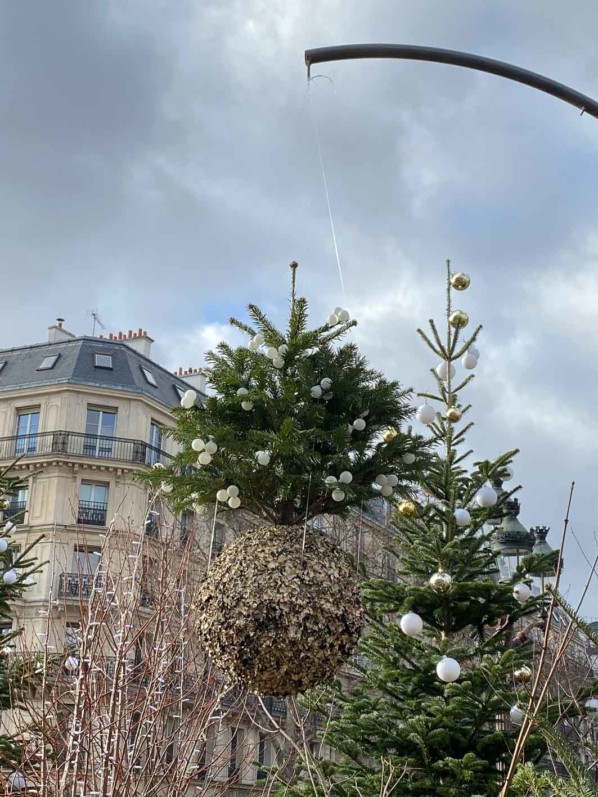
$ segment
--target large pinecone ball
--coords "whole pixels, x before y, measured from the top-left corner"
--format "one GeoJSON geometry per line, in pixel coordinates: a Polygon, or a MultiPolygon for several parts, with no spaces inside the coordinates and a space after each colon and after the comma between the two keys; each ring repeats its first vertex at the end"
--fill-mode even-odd
{"type": "Polygon", "coordinates": [[[197,604],[201,639],[212,659],[231,679],[255,692],[277,696],[294,695],[333,678],[347,659],[360,636],[364,622],[364,613],[360,603],[358,581],[348,559],[340,548],[320,533],[304,532],[301,527],[269,526],[245,534],[228,546],[210,568],[200,591],[197,604]]]}

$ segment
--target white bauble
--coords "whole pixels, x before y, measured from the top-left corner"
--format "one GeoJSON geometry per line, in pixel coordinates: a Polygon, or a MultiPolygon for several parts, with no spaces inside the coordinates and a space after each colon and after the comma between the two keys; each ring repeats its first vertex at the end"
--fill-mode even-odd
{"type": "Polygon", "coordinates": [[[6,539],[1,537],[0,538],[0,553],[4,553],[7,549],[8,547],[8,543],[6,539]]]}
{"type": "Polygon", "coordinates": [[[340,473],[339,478],[339,482],[343,483],[344,484],[349,484],[351,483],[353,479],[353,475],[348,471],[344,471],[340,473]]]}
{"type": "Polygon", "coordinates": [[[497,494],[493,488],[488,485],[484,485],[476,492],[475,499],[476,503],[482,508],[488,508],[494,506],[497,501],[497,494]]]}
{"type": "Polygon", "coordinates": [[[423,629],[423,620],[419,615],[413,612],[409,612],[402,616],[400,622],[400,628],[407,636],[414,637],[419,636],[423,629]]]}
{"type": "Polygon", "coordinates": [[[268,346],[265,351],[265,355],[267,358],[272,360],[276,357],[278,357],[278,350],[276,347],[272,346],[268,346]]]}
{"type": "Polygon", "coordinates": [[[18,578],[18,574],[14,569],[10,569],[3,574],[3,582],[8,585],[13,585],[17,582],[18,578]]]}
{"type": "Polygon", "coordinates": [[[249,392],[247,388],[245,387],[241,387],[236,391],[236,395],[240,397],[241,396],[247,395],[249,392]]]}
{"type": "Polygon", "coordinates": [[[336,306],[333,311],[337,316],[341,313],[343,309],[341,306],[336,306]]]}
{"type": "Polygon", "coordinates": [[[231,485],[227,487],[227,493],[229,497],[237,497],[239,494],[239,490],[238,486],[234,485],[231,485]]]}
{"type": "Polygon", "coordinates": [[[479,350],[473,345],[468,346],[468,353],[471,353],[475,358],[479,360],[480,354],[479,350]]]}
{"type": "Polygon", "coordinates": [[[229,496],[227,490],[225,489],[221,489],[217,491],[216,497],[219,502],[223,502],[227,501],[229,496]]]}
{"type": "Polygon", "coordinates": [[[234,497],[230,497],[228,500],[228,504],[230,508],[235,509],[239,508],[241,504],[241,501],[239,497],[235,496],[234,497]]]}
{"type": "Polygon", "coordinates": [[[165,467],[162,463],[158,462],[157,462],[152,466],[154,470],[158,469],[165,469],[165,467]]]}
{"type": "Polygon", "coordinates": [[[320,387],[321,385],[322,389],[326,391],[330,389],[332,385],[332,381],[333,380],[328,377],[324,377],[320,382],[320,387]]]}
{"type": "Polygon", "coordinates": [[[198,463],[203,466],[209,465],[211,462],[212,458],[211,454],[207,453],[207,451],[203,451],[199,456],[198,459],[198,463]]]}
{"type": "Polygon", "coordinates": [[[76,671],[79,667],[79,661],[76,657],[72,656],[68,656],[64,663],[64,667],[67,671],[72,672],[76,671]]]}
{"type": "Polygon", "coordinates": [[[216,442],[212,440],[211,440],[207,442],[205,446],[205,450],[208,454],[213,455],[217,452],[218,448],[218,446],[216,442]]]}
{"type": "Polygon", "coordinates": [[[519,603],[523,604],[530,598],[531,594],[531,590],[529,586],[522,582],[515,585],[513,589],[513,596],[519,603]]]}
{"type": "Polygon", "coordinates": [[[467,370],[472,370],[476,367],[478,363],[478,359],[471,352],[467,352],[463,357],[461,361],[462,366],[467,370]]]}
{"type": "Polygon", "coordinates": [[[342,310],[338,313],[338,318],[339,322],[344,323],[348,322],[350,319],[350,315],[348,311],[344,309],[340,309],[342,310]]]}
{"type": "Polygon", "coordinates": [[[15,524],[13,521],[9,521],[5,524],[4,529],[4,533],[8,534],[9,533],[15,528],[15,524]]]}
{"type": "Polygon", "coordinates": [[[517,705],[515,705],[510,709],[509,714],[511,722],[515,725],[521,725],[525,717],[525,712],[517,705]]]}
{"type": "Polygon", "coordinates": [[[458,662],[452,658],[444,656],[438,663],[436,667],[437,676],[444,682],[449,683],[456,681],[460,676],[461,668],[458,662]]]}
{"type": "Polygon", "coordinates": [[[511,466],[507,466],[503,469],[505,474],[502,478],[503,481],[508,481],[512,479],[514,475],[514,471],[512,467],[511,466]]]}
{"type": "Polygon", "coordinates": [[[395,487],[397,486],[399,481],[397,476],[393,474],[392,474],[388,476],[387,477],[387,484],[391,487],[395,487]]]}
{"type": "Polygon", "coordinates": [[[468,510],[463,508],[457,508],[454,513],[455,522],[458,527],[464,527],[470,524],[471,520],[471,516],[468,510]]]}
{"type": "Polygon", "coordinates": [[[380,474],[375,477],[375,483],[382,487],[387,485],[388,484],[388,480],[387,476],[383,474],[380,474]]]}
{"type": "Polygon", "coordinates": [[[325,401],[329,401],[333,397],[333,393],[331,392],[330,392],[323,395],[323,400],[325,401]]]}
{"type": "Polygon", "coordinates": [[[343,501],[345,498],[345,492],[339,489],[334,489],[331,495],[331,496],[334,501],[339,502],[343,501]]]}
{"type": "Polygon", "coordinates": [[[328,318],[327,321],[328,326],[332,326],[336,325],[339,321],[338,317],[336,313],[332,313],[328,318]]]}
{"type": "Polygon", "coordinates": [[[283,357],[276,356],[272,361],[273,366],[278,369],[282,369],[285,365],[285,361],[283,357]]]}
{"type": "Polygon", "coordinates": [[[270,461],[270,456],[269,452],[265,451],[261,451],[257,453],[256,458],[259,465],[264,466],[269,465],[270,461]]]}
{"type": "Polygon", "coordinates": [[[252,410],[254,405],[253,406],[253,402],[247,400],[240,403],[243,410],[248,411],[252,410]]]}
{"type": "Polygon", "coordinates": [[[169,484],[165,482],[162,482],[161,487],[162,492],[166,494],[168,494],[172,493],[173,489],[173,485],[169,484]]]}
{"type": "Polygon", "coordinates": [[[265,340],[264,336],[262,333],[258,333],[253,337],[253,341],[255,341],[258,345],[258,346],[263,344],[265,340]]]}
{"type": "Polygon", "coordinates": [[[436,411],[433,406],[427,403],[424,403],[417,408],[416,415],[416,419],[420,422],[427,425],[431,424],[435,420],[436,416],[436,411]]]}
{"type": "Polygon", "coordinates": [[[288,347],[286,344],[282,344],[282,345],[278,347],[278,353],[280,356],[284,356],[287,352],[288,351],[288,347]]]}
{"type": "Polygon", "coordinates": [[[35,584],[35,580],[33,576],[29,575],[24,579],[23,584],[27,586],[31,586],[35,584]]]}
{"type": "Polygon", "coordinates": [[[331,476],[328,476],[324,479],[325,483],[330,485],[332,484],[336,484],[338,480],[335,476],[329,475],[331,476]]]}
{"type": "Polygon", "coordinates": [[[405,464],[410,465],[414,463],[416,459],[416,458],[415,454],[411,453],[407,453],[403,455],[402,460],[405,464]]]}
{"type": "Polygon", "coordinates": [[[192,408],[195,404],[197,397],[197,393],[193,390],[187,390],[182,397],[180,402],[182,407],[186,409],[192,408]]]}
{"type": "Polygon", "coordinates": [[[322,387],[320,385],[316,385],[312,387],[310,391],[312,398],[317,399],[321,398],[323,393],[322,387]]]}
{"type": "Polygon", "coordinates": [[[192,441],[191,446],[191,447],[194,451],[199,452],[203,451],[205,447],[205,443],[201,438],[197,438],[192,441]]]}
{"type": "Polygon", "coordinates": [[[443,381],[447,381],[450,373],[451,379],[455,374],[455,368],[451,363],[449,369],[449,362],[443,361],[436,367],[435,371],[438,377],[443,381]]]}
{"type": "Polygon", "coordinates": [[[252,351],[256,351],[260,348],[259,347],[260,344],[255,341],[255,339],[251,339],[248,345],[248,348],[252,351]]]}
{"type": "Polygon", "coordinates": [[[380,491],[382,496],[385,497],[390,497],[393,493],[393,489],[389,484],[382,486],[380,491]]]}
{"type": "Polygon", "coordinates": [[[363,431],[366,427],[366,421],[362,418],[357,418],[353,423],[353,428],[359,431],[363,431]]]}

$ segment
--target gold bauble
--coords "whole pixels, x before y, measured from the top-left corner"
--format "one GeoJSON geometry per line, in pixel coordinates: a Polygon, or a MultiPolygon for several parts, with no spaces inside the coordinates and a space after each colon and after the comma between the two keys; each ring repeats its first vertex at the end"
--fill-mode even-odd
{"type": "Polygon", "coordinates": [[[461,272],[457,272],[451,276],[450,282],[452,287],[456,290],[461,291],[466,290],[470,286],[471,280],[468,274],[461,272]]]}
{"type": "Polygon", "coordinates": [[[462,412],[458,408],[452,407],[447,410],[446,414],[446,418],[450,423],[455,423],[461,420],[462,416],[462,412]]]}
{"type": "Polygon", "coordinates": [[[469,317],[467,313],[461,310],[455,310],[450,314],[449,318],[449,322],[452,327],[456,329],[461,329],[467,326],[469,322],[469,317]]]}
{"type": "Polygon", "coordinates": [[[0,497],[0,511],[4,511],[8,509],[10,504],[9,505],[9,500],[4,497],[0,497]]]}
{"type": "Polygon", "coordinates": [[[531,679],[533,674],[531,668],[527,666],[524,666],[514,671],[514,678],[516,682],[523,683],[528,683],[531,679]]]}
{"type": "Polygon", "coordinates": [[[417,512],[417,506],[412,500],[406,500],[399,503],[398,507],[398,511],[401,516],[409,518],[414,516],[417,512]]]}
{"type": "Polygon", "coordinates": [[[385,442],[389,442],[393,440],[397,435],[397,430],[393,427],[391,427],[384,432],[383,438],[385,442]]]}
{"type": "Polygon", "coordinates": [[[429,581],[430,586],[437,592],[447,592],[450,588],[452,584],[452,577],[447,572],[440,571],[434,574],[433,574],[429,581]]]}

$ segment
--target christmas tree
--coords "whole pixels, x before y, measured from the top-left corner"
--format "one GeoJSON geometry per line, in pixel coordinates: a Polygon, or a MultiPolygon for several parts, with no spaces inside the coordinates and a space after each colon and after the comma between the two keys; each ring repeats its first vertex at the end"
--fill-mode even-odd
{"type": "MultiPolygon", "coordinates": [[[[461,398],[480,356],[475,344],[481,328],[467,335],[468,315],[453,306],[454,295],[470,286],[467,274],[453,273],[447,263],[446,335],[430,320],[430,331],[417,330],[439,363],[432,371],[436,389],[420,396],[426,400],[417,410],[417,420],[429,427],[436,448],[422,480],[418,499],[400,502],[396,514],[396,538],[393,551],[397,559],[398,579],[395,583],[373,577],[364,587],[369,627],[358,648],[365,658],[361,682],[347,693],[338,686],[310,697],[310,705],[328,718],[324,742],[335,752],[330,760],[310,760],[296,782],[284,784],[297,794],[316,793],[350,796],[468,797],[497,795],[528,705],[529,683],[533,670],[530,629],[542,620],[538,611],[542,599],[531,597],[529,574],[540,565],[536,556],[522,563],[510,581],[500,580],[486,521],[500,517],[502,505],[514,493],[495,490],[496,482],[510,478],[513,450],[492,461],[470,463],[471,452],[465,446],[469,407],[461,398]],[[464,378],[458,377],[456,366],[466,369],[464,378]]],[[[536,732],[527,739],[526,761],[540,754],[543,743],[536,732]]],[[[547,707],[544,718],[555,717],[547,707]]]]}

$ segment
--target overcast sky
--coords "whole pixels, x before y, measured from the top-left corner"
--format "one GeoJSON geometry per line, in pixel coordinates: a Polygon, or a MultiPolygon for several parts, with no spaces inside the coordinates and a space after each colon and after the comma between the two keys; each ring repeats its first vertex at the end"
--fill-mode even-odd
{"type": "MultiPolygon", "coordinates": [[[[550,525],[552,546],[558,545],[570,482],[577,483],[566,555],[566,580],[575,599],[596,552],[598,283],[598,121],[546,95],[495,77],[447,66],[400,61],[363,61],[321,65],[308,91],[302,52],[307,48],[345,43],[387,41],[467,50],[539,71],[598,99],[598,5],[594,2],[443,0],[68,0],[25,2],[0,1],[0,202],[0,243],[3,263],[2,346],[40,342],[57,315],[77,334],[91,334],[89,310],[96,307],[109,332],[144,326],[156,340],[155,359],[169,367],[202,365],[204,350],[229,335],[227,319],[253,300],[280,320],[286,311],[290,260],[300,261],[299,283],[318,323],[339,303],[361,322],[355,336],[372,363],[407,386],[426,390],[435,360],[419,341],[414,329],[443,308],[443,263],[447,257],[472,276],[472,287],[460,299],[473,321],[484,323],[478,378],[470,391],[476,428],[471,440],[480,459],[519,446],[516,474],[523,486],[521,519],[525,525],[550,525]],[[315,132],[317,124],[346,292],[341,290],[315,132]]],[[[598,583],[595,578],[585,614],[598,618],[598,583]]]]}

